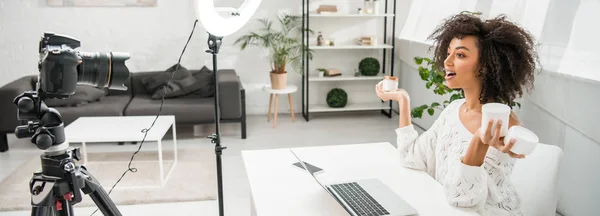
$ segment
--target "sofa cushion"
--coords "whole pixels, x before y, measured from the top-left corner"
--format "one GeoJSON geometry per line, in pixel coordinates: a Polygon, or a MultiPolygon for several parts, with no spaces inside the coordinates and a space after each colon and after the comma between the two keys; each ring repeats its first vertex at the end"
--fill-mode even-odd
{"type": "Polygon", "coordinates": [[[122,116],[124,110],[131,98],[131,96],[127,95],[117,95],[106,97],[100,101],[76,107],[54,107],[61,113],[65,126],[76,120],[77,118],[85,116],[122,116]]]}
{"type": "Polygon", "coordinates": [[[141,82],[145,89],[148,94],[154,94],[155,91],[161,87],[167,84],[173,75],[173,80],[180,80],[190,76],[191,74],[186,68],[180,65],[176,70],[177,64],[162,72],[158,72],[151,75],[145,76],[140,79],[141,82]]]}
{"type": "Polygon", "coordinates": [[[76,88],[76,92],[72,95],[67,98],[63,99],[51,99],[49,98],[44,100],[47,106],[53,107],[74,106],[78,106],[89,103],[96,102],[103,99],[108,92],[106,89],[102,89],[91,86],[83,85],[78,85],[76,88]]]}
{"type": "MultiPolygon", "coordinates": [[[[183,97],[180,98],[165,100],[162,109],[161,115],[174,115],[178,123],[197,123],[205,121],[209,122],[214,120],[214,98],[183,97]]],[[[161,104],[161,100],[154,100],[149,97],[143,97],[135,96],[125,110],[124,115],[128,116],[151,115],[158,115],[161,104]]]]}
{"type": "Polygon", "coordinates": [[[205,66],[204,66],[199,70],[192,70],[192,74],[196,79],[196,83],[195,83],[199,88],[199,89],[195,91],[190,95],[195,95],[201,97],[214,97],[214,87],[215,89],[214,80],[214,75],[210,69],[209,69],[205,66]]]}
{"type": "Polygon", "coordinates": [[[180,79],[173,79],[169,82],[167,81],[166,85],[155,90],[151,97],[156,100],[161,99],[164,95],[164,98],[174,98],[190,94],[191,93],[200,90],[202,86],[197,83],[197,79],[190,73],[186,71],[189,75],[180,79]]]}

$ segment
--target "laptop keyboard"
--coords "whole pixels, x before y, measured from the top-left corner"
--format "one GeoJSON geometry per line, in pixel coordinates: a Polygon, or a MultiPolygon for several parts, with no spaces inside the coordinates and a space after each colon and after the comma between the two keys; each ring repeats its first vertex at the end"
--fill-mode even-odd
{"type": "Polygon", "coordinates": [[[352,209],[356,213],[360,216],[373,216],[388,215],[389,213],[372,197],[356,182],[347,183],[337,184],[331,185],[331,188],[337,192],[341,197],[352,209]]]}

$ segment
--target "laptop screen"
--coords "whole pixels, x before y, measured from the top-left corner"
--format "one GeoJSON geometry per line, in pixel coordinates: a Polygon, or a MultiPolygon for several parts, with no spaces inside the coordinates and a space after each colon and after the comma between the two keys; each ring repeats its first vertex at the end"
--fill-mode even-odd
{"type": "Polygon", "coordinates": [[[318,180],[314,173],[311,173],[304,162],[298,157],[292,149],[290,149],[290,150],[295,157],[296,157],[299,162],[304,168],[305,171],[314,178],[317,183],[331,195],[333,196],[333,194],[318,180]]]}
{"type": "Polygon", "coordinates": [[[336,196],[325,187],[317,178],[314,173],[311,173],[304,162],[298,157],[292,149],[290,149],[290,150],[295,157],[296,157],[299,162],[304,168],[305,171],[311,175],[320,186],[339,204],[340,204],[341,207],[351,215],[354,214],[341,202],[337,196],[336,196]]]}

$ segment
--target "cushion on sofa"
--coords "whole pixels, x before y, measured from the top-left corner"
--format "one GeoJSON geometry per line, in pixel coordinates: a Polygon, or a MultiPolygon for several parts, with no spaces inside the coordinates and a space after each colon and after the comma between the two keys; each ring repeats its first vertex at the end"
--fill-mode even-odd
{"type": "MultiPolygon", "coordinates": [[[[177,120],[177,123],[196,123],[204,121],[213,121],[214,117],[214,98],[181,97],[181,98],[165,101],[163,105],[161,115],[174,115],[177,120]]],[[[123,114],[127,116],[148,115],[154,115],[158,114],[161,104],[161,100],[154,100],[149,97],[135,96],[125,110],[123,114]]]]}
{"type": "Polygon", "coordinates": [[[177,68],[177,64],[162,72],[158,72],[154,74],[147,76],[142,77],[140,81],[146,90],[147,93],[152,95],[157,89],[167,84],[173,75],[173,80],[180,80],[191,75],[191,73],[183,66],[179,65],[179,68],[177,68]]]}
{"type": "Polygon", "coordinates": [[[214,81],[214,75],[210,69],[205,66],[204,66],[199,70],[193,70],[192,73],[195,78],[196,78],[196,82],[195,84],[199,89],[190,94],[192,95],[202,97],[204,98],[209,97],[214,97],[214,86],[215,88],[214,81]]]}
{"type": "Polygon", "coordinates": [[[59,99],[49,98],[44,100],[47,106],[52,107],[78,106],[101,100],[105,97],[108,92],[107,89],[102,89],[91,86],[83,85],[78,85],[74,94],[64,99],[59,99]]]}
{"type": "Polygon", "coordinates": [[[165,86],[160,87],[154,91],[151,98],[156,100],[161,99],[164,95],[164,98],[174,98],[186,95],[199,90],[202,86],[197,84],[197,80],[191,73],[186,70],[187,76],[180,79],[173,78],[170,82],[168,80],[165,86]]]}

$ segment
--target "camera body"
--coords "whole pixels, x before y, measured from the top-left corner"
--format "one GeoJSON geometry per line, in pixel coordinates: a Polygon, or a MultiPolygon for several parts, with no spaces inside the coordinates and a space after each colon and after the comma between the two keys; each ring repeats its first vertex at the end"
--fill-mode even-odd
{"type": "Polygon", "coordinates": [[[124,84],[129,77],[129,71],[124,62],[130,58],[128,53],[112,52],[82,52],[75,49],[81,46],[80,41],[69,36],[56,34],[49,32],[45,32],[39,43],[39,48],[40,60],[38,63],[39,74],[38,87],[46,98],[65,98],[75,93],[76,87],[78,84],[118,90],[127,90],[124,84]]]}
{"type": "Polygon", "coordinates": [[[48,98],[64,99],[74,94],[78,85],[87,85],[99,88],[105,88],[119,90],[128,90],[124,85],[130,74],[124,62],[129,58],[129,54],[112,52],[83,52],[75,50],[81,45],[79,40],[68,36],[45,32],[39,43],[39,51],[40,59],[38,63],[39,72],[37,85],[35,91],[27,91],[16,97],[12,102],[18,107],[17,120],[26,121],[26,125],[16,126],[15,135],[19,138],[29,138],[38,148],[52,152],[62,152],[69,144],[65,142],[64,125],[62,117],[56,109],[48,107],[43,101],[48,98]]]}

